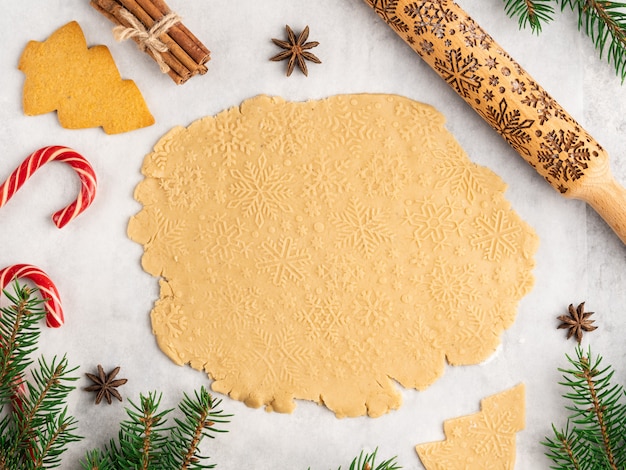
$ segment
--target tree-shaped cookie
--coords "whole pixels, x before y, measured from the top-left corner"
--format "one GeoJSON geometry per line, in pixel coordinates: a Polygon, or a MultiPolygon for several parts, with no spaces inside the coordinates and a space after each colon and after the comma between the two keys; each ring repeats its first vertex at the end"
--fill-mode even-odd
{"type": "Polygon", "coordinates": [[[511,389],[481,400],[481,412],[447,421],[443,424],[446,440],[415,446],[419,457],[427,470],[476,470],[491,469],[514,470],[516,455],[516,433],[525,427],[525,385],[521,384],[511,389]]]}
{"type": "Polygon", "coordinates": [[[29,41],[20,59],[18,67],[26,76],[23,92],[23,107],[26,115],[35,115],[44,114],[56,110],[61,124],[64,128],[75,129],[101,126],[107,134],[121,133],[152,125],[155,121],[134,81],[122,79],[107,47],[100,45],[88,48],[82,30],[77,22],[70,22],[55,32],[45,42],[29,41]]]}

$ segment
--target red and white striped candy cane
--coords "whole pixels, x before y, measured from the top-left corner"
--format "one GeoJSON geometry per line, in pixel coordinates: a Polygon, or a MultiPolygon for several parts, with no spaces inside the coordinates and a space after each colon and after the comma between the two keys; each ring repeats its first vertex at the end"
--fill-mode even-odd
{"type": "MultiPolygon", "coordinates": [[[[61,300],[58,290],[48,275],[40,269],[35,266],[27,264],[15,264],[0,270],[0,290],[4,289],[13,279],[21,278],[30,279],[38,288],[41,295],[45,302],[46,316],[46,325],[52,328],[57,328],[63,324],[63,310],[61,306],[61,300]]],[[[15,393],[11,398],[14,409],[24,410],[24,399],[22,398],[26,393],[26,387],[21,376],[15,380],[15,393]]]]}
{"type": "Polygon", "coordinates": [[[0,207],[6,204],[32,174],[47,162],[56,161],[67,163],[74,169],[81,181],[81,189],[78,198],[68,206],[54,213],[52,217],[53,221],[57,227],[61,228],[76,217],[90,205],[95,197],[97,182],[95,173],[89,162],[81,155],[68,147],[58,146],[48,146],[35,151],[23,161],[0,187],[0,207]]]}
{"type": "Polygon", "coordinates": [[[11,281],[17,278],[23,278],[30,279],[36,286],[45,302],[44,305],[46,312],[46,325],[53,328],[59,328],[64,322],[64,316],[60,298],[57,288],[47,274],[40,269],[34,266],[26,264],[16,264],[0,270],[0,289],[4,289],[11,281]]]}
{"type": "Polygon", "coordinates": [[[14,389],[12,397],[11,395],[12,404],[14,411],[18,412],[18,409],[22,411],[24,410],[24,401],[23,397],[27,394],[25,383],[21,375],[17,376],[14,382],[14,389]]]}
{"type": "MultiPolygon", "coordinates": [[[[46,322],[47,326],[55,328],[60,327],[64,321],[64,317],[61,305],[60,297],[57,289],[53,282],[45,272],[34,266],[26,264],[18,264],[3,268],[0,272],[0,290],[4,289],[13,279],[22,278],[30,279],[36,286],[45,302],[46,318],[46,322]]],[[[12,405],[15,412],[24,411],[24,398],[27,392],[27,388],[21,375],[14,380],[14,392],[11,398],[12,405]]],[[[30,452],[32,459],[36,456],[31,448],[30,452]]]]}

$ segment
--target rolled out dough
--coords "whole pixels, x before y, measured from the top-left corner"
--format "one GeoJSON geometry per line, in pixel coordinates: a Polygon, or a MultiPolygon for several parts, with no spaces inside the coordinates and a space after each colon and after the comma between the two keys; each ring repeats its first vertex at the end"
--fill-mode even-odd
{"type": "Polygon", "coordinates": [[[531,289],[537,236],[511,209],[504,197],[505,185],[491,170],[473,164],[444,126],[444,118],[432,107],[393,95],[342,95],[318,101],[291,103],[275,97],[259,96],[223,112],[171,130],[158,143],[142,164],[145,178],[137,187],[135,197],[144,207],[129,223],[128,236],[144,246],[143,268],[161,279],[161,294],[151,314],[153,329],[161,349],[175,362],[205,370],[213,380],[212,388],[254,407],[291,413],[296,398],[322,403],[339,416],[380,415],[401,405],[395,381],[407,388],[425,389],[443,373],[446,360],[453,365],[480,363],[496,350],[501,332],[514,322],[518,301],[531,289]]]}

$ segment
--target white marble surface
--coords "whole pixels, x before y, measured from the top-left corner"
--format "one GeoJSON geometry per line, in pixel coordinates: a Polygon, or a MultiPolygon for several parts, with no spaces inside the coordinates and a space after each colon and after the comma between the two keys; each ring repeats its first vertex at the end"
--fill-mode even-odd
{"type": "MultiPolygon", "coordinates": [[[[477,411],[480,399],[524,381],[527,387],[527,427],[518,436],[517,469],[549,468],[539,441],[566,418],[557,368],[565,365],[564,354],[574,352],[574,342],[566,340],[554,317],[565,312],[568,304],[585,301],[596,314],[599,329],[583,341],[617,367],[615,380],[626,384],[626,349],[621,331],[626,323],[626,248],[595,213],[582,203],[561,198],[415,55],[361,0],[244,0],[227,2],[172,0],[168,3],[184,17],[186,25],[213,50],[209,73],[178,88],[131,44],[117,44],[111,36],[111,24],[90,7],[87,0],[5,1],[0,26],[2,45],[0,52],[0,178],[4,179],[30,152],[44,145],[61,144],[75,148],[90,159],[100,179],[97,197],[91,208],[61,231],[52,225],[50,214],[74,197],[79,183],[66,165],[47,165],[0,213],[0,266],[28,262],[42,267],[54,278],[63,298],[67,322],[60,330],[44,330],[40,347],[47,356],[67,354],[73,364],[81,365],[79,387],[88,385],[82,374],[100,363],[108,369],[121,364],[121,375],[130,380],[121,390],[125,397],[137,400],[139,392],[161,389],[166,403],[174,404],[182,394],[210,381],[202,373],[174,365],[159,351],[150,330],[149,311],[158,294],[157,281],[140,268],[141,247],[126,237],[127,221],[141,208],[132,198],[144,156],[167,130],[235,105],[257,94],[279,95],[292,100],[316,99],[339,93],[366,92],[396,93],[434,105],[447,116],[448,127],[475,162],[488,166],[509,184],[507,195],[516,210],[534,227],[541,239],[535,272],[536,288],[520,303],[517,322],[503,336],[503,346],[486,365],[447,368],[443,378],[426,391],[403,390],[404,403],[400,410],[377,419],[337,419],[323,407],[301,401],[292,415],[269,414],[224,397],[223,408],[234,415],[228,433],[209,443],[209,452],[220,469],[327,469],[347,466],[351,457],[379,446],[380,456],[395,456],[405,469],[422,469],[414,450],[415,444],[441,439],[443,420],[477,411]],[[24,117],[21,106],[22,73],[15,67],[28,39],[43,40],[71,19],[80,22],[90,45],[107,44],[124,78],[136,80],[157,120],[153,127],[110,137],[98,129],[72,131],[61,128],[54,113],[36,117],[24,117]],[[277,51],[269,38],[282,36],[286,22],[299,31],[308,23],[323,65],[311,65],[308,79],[296,72],[291,78],[284,77],[284,65],[266,60],[277,51]]],[[[565,12],[539,36],[517,29],[517,23],[505,16],[502,0],[459,1],[462,6],[609,151],[617,180],[626,184],[626,89],[577,28],[574,16],[565,12]]],[[[124,417],[123,404],[93,406],[93,396],[79,389],[71,395],[70,409],[80,421],[78,432],[87,437],[66,454],[63,469],[79,468],[78,461],[87,450],[107,443],[124,417]]]]}

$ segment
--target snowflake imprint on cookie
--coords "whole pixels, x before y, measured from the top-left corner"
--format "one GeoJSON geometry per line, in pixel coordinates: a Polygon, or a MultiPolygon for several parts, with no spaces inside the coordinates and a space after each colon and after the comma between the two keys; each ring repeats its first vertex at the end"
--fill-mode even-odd
{"type": "MultiPolygon", "coordinates": [[[[298,398],[322,403],[338,416],[381,415],[401,405],[397,385],[424,390],[442,375],[446,365],[479,364],[497,349],[501,333],[514,322],[518,302],[531,288],[537,237],[512,209],[504,197],[505,183],[491,171],[473,164],[444,126],[444,117],[433,108],[395,95],[341,95],[318,101],[295,103],[261,95],[213,117],[207,117],[167,133],[144,160],[143,173],[147,176],[134,193],[144,208],[129,221],[128,236],[144,245],[143,268],[161,279],[161,292],[150,317],[159,347],[175,362],[206,371],[212,380],[212,389],[253,406],[291,413],[298,398]]],[[[483,41],[468,24],[463,34],[478,44],[483,41]]],[[[459,71],[455,78],[461,87],[470,86],[459,71]]],[[[436,17],[445,20],[446,11],[439,11],[436,17]]],[[[511,138],[524,138],[514,129],[511,138]]],[[[571,171],[563,161],[561,171],[571,171]]]]}
{"type": "Polygon", "coordinates": [[[516,434],[525,428],[525,384],[520,384],[508,390],[486,398],[481,401],[481,412],[449,420],[444,423],[445,441],[416,445],[416,450],[421,461],[427,470],[455,470],[514,469],[516,457],[516,434]]]}

